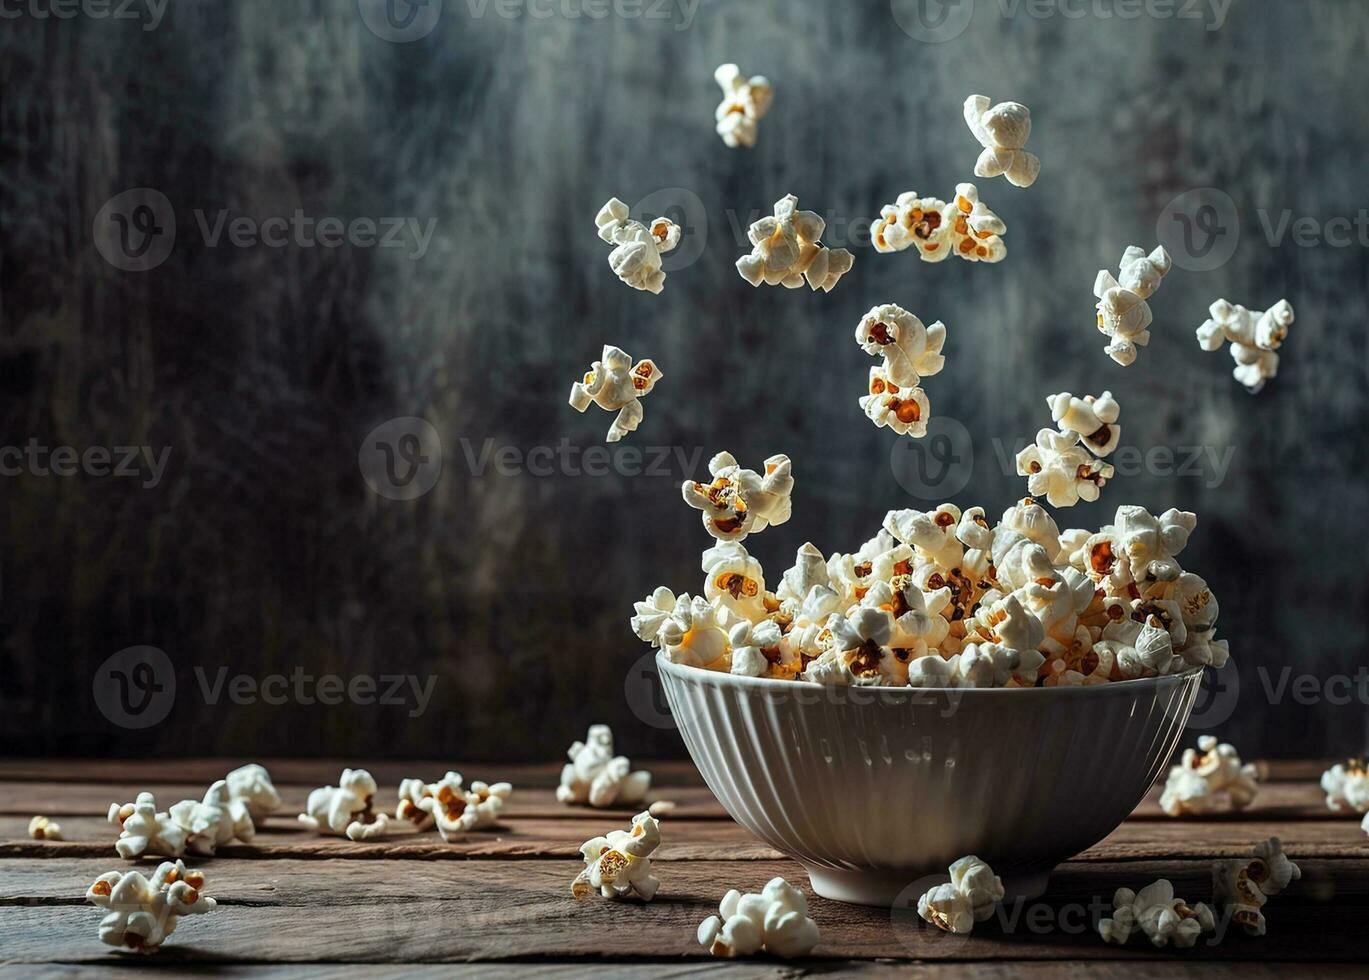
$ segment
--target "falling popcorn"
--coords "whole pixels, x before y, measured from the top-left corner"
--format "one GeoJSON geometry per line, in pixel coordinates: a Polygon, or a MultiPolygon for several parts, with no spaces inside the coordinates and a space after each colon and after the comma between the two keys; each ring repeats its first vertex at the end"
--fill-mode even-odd
{"type": "Polygon", "coordinates": [[[229,798],[242,803],[247,809],[256,827],[260,827],[265,819],[281,807],[280,797],[266,768],[258,764],[248,764],[229,772],[225,778],[229,798]]]}
{"type": "Polygon", "coordinates": [[[829,249],[819,242],[825,227],[825,220],[813,211],[797,210],[797,197],[791,194],[776,202],[773,215],[759,220],[749,227],[748,236],[753,246],[752,252],[737,259],[736,266],[742,278],[752,285],[783,285],[788,288],[798,288],[806,281],[812,290],[830,291],[852,266],[854,257],[848,249],[829,249]]]}
{"type": "Polygon", "coordinates": [[[819,928],[808,915],[806,895],[780,877],[776,877],[765,886],[760,894],[743,894],[734,889],[728,891],[719,905],[719,913],[704,920],[698,928],[697,939],[712,955],[730,958],[752,955],[762,950],[776,956],[789,958],[809,955],[820,939],[819,928]]]}
{"type": "Polygon", "coordinates": [[[973,168],[976,176],[988,178],[1004,175],[1012,185],[1024,188],[1029,187],[1036,181],[1040,168],[1040,159],[1024,149],[1031,130],[1031,114],[1027,107],[1016,102],[1004,102],[990,107],[991,99],[982,95],[972,95],[966,99],[963,109],[965,120],[975,138],[984,149],[973,168]]]}
{"type": "Polygon", "coordinates": [[[614,739],[609,725],[591,725],[584,742],[574,741],[568,752],[570,762],[563,767],[556,796],[560,802],[570,804],[587,804],[593,807],[634,806],[643,802],[650,785],[651,773],[644,771],[632,771],[627,757],[614,755],[614,739]]]}
{"type": "Polygon", "coordinates": [[[682,486],[682,498],[692,507],[700,511],[705,530],[720,541],[739,541],[752,533],[758,533],[770,526],[782,524],[789,520],[792,508],[790,496],[794,485],[791,462],[786,455],[778,454],[764,461],[764,475],[740,466],[730,453],[721,452],[710,460],[709,471],[713,482],[706,484],[686,480],[682,486]]]}
{"type": "MultiPolygon", "coordinates": [[[[1326,796],[1327,807],[1336,813],[1369,813],[1369,766],[1361,759],[1352,759],[1343,764],[1335,764],[1322,775],[1320,785],[1326,796]]],[[[1368,821],[1365,829],[1369,829],[1368,821]]]]}
{"type": "Polygon", "coordinates": [[[1080,435],[1075,432],[1063,432],[1045,428],[1038,431],[1035,444],[1025,448],[1016,456],[1017,474],[1028,477],[1028,492],[1033,496],[1044,496],[1053,507],[1072,507],[1081,500],[1092,502],[1097,500],[1103,487],[1114,474],[1114,467],[1097,459],[1080,444],[1080,435]]]}
{"type": "Polygon", "coordinates": [[[1220,298],[1210,308],[1210,317],[1196,332],[1202,350],[1213,352],[1229,341],[1236,366],[1232,375],[1253,395],[1261,391],[1266,381],[1277,376],[1279,356],[1276,352],[1282,345],[1295,318],[1293,306],[1284,298],[1264,312],[1255,312],[1220,298]]]}
{"type": "Polygon", "coordinates": [[[681,230],[677,224],[665,217],[658,217],[648,226],[630,218],[628,205],[615,197],[609,200],[597,214],[595,221],[599,236],[603,241],[616,246],[607,258],[612,270],[626,284],[636,289],[658,294],[662,291],[665,279],[661,256],[675,248],[680,241],[681,230]]]}
{"type": "Polygon", "coordinates": [[[904,388],[891,381],[883,367],[871,367],[867,384],[867,394],[858,398],[858,403],[867,417],[879,428],[889,427],[897,434],[921,438],[927,434],[930,415],[930,402],[922,387],[904,388]]]}
{"type": "Polygon", "coordinates": [[[650,393],[663,374],[652,360],[645,359],[634,364],[630,355],[611,345],[605,345],[600,360],[594,362],[590,371],[584,375],[582,381],[573,383],[568,404],[583,414],[592,403],[607,411],[618,413],[608,431],[606,439],[611,443],[621,440],[625,435],[636,430],[644,415],[640,399],[650,393]]]}
{"type": "Polygon", "coordinates": [[[1054,394],[1048,398],[1048,405],[1051,409],[1053,419],[1062,433],[1073,433],[1079,436],[1081,444],[1098,457],[1104,457],[1112,453],[1119,443],[1121,429],[1117,423],[1120,416],[1120,406],[1108,390],[1098,396],[1088,395],[1081,399],[1067,392],[1054,394]]]}
{"type": "Polygon", "coordinates": [[[99,876],[86,892],[86,900],[108,911],[101,921],[99,934],[101,942],[142,952],[155,951],[175,929],[179,916],[204,914],[217,908],[215,900],[203,894],[205,879],[203,872],[188,869],[179,861],[161,863],[150,881],[137,871],[112,871],[99,876]]]}
{"type": "Polygon", "coordinates": [[[1192,948],[1202,933],[1214,931],[1216,924],[1213,910],[1204,903],[1189,904],[1175,896],[1172,882],[1160,879],[1138,892],[1125,888],[1118,889],[1113,898],[1113,915],[1098,922],[1098,931],[1105,942],[1124,945],[1133,934],[1141,931],[1156,947],[1192,948]]]}
{"type": "Polygon", "coordinates": [[[309,794],[305,812],[298,816],[299,822],[309,829],[321,834],[342,836],[357,841],[383,836],[388,832],[390,818],[388,814],[374,812],[373,799],[378,786],[370,773],[363,769],[343,769],[338,786],[327,786],[315,789],[309,794]]]}
{"type": "Polygon", "coordinates": [[[1100,270],[1094,283],[1094,294],[1097,298],[1097,328],[1112,340],[1103,350],[1119,365],[1128,366],[1134,362],[1138,347],[1148,345],[1150,338],[1149,327],[1153,320],[1148,301],[1172,266],[1172,259],[1163,247],[1158,247],[1148,256],[1140,246],[1130,246],[1124,251],[1117,278],[1106,270],[1100,270]]]}
{"type": "Polygon", "coordinates": [[[1252,936],[1266,935],[1266,921],[1262,910],[1269,898],[1282,892],[1291,882],[1301,877],[1300,867],[1288,859],[1278,838],[1271,838],[1255,846],[1251,859],[1228,859],[1215,861],[1212,869],[1214,900],[1220,909],[1243,927],[1252,936]]]}
{"type": "Polygon", "coordinates": [[[919,197],[915,191],[900,194],[895,204],[882,207],[880,216],[872,225],[872,238],[877,251],[885,253],[900,252],[915,245],[920,258],[927,262],[939,262],[953,254],[970,261],[998,262],[1006,257],[1006,246],[1002,239],[1007,229],[1005,223],[980,200],[976,186],[971,183],[957,184],[954,199],[948,204],[936,198],[919,197]]]}
{"type": "Polygon", "coordinates": [[[992,916],[994,909],[1003,899],[1005,891],[1000,878],[992,873],[992,869],[978,857],[972,855],[960,858],[949,867],[951,881],[932,888],[918,898],[918,912],[921,918],[944,931],[959,934],[970,934],[976,922],[984,922],[992,916]]]}
{"type": "Polygon", "coordinates": [[[946,337],[946,327],[940,320],[926,328],[917,316],[895,304],[882,304],[873,308],[862,318],[855,331],[855,340],[868,355],[881,357],[884,376],[898,386],[912,388],[920,384],[922,377],[939,374],[946,364],[942,352],[946,337]]]}
{"type": "Polygon", "coordinates": [[[417,801],[418,808],[431,815],[444,841],[449,842],[459,839],[469,831],[496,826],[504,804],[511,795],[513,787],[507,782],[488,784],[481,781],[473,781],[468,788],[464,786],[462,776],[458,773],[449,771],[440,781],[427,787],[428,792],[417,801]]]}
{"type": "Polygon", "coordinates": [[[1254,764],[1243,764],[1234,746],[1220,742],[1212,735],[1199,736],[1197,750],[1190,748],[1184,751],[1180,764],[1171,768],[1159,802],[1163,811],[1170,816],[1210,813],[1220,808],[1220,794],[1226,793],[1232,809],[1241,810],[1251,803],[1258,791],[1257,775],[1258,767],[1254,764]]]}
{"type": "Polygon", "coordinates": [[[62,832],[60,824],[43,815],[36,815],[31,820],[28,826],[28,833],[30,837],[36,840],[58,841],[62,840],[62,832]]]}
{"type": "Polygon", "coordinates": [[[717,132],[729,148],[753,147],[757,140],[759,120],[766,115],[773,99],[773,88],[765,76],[744,77],[736,64],[728,63],[717,67],[714,77],[724,94],[715,114],[717,132]]]}
{"type": "Polygon", "coordinates": [[[661,883],[652,873],[651,855],[660,844],[661,838],[658,821],[648,812],[641,812],[634,817],[629,831],[612,831],[605,837],[595,837],[585,842],[580,849],[586,866],[571,884],[571,895],[578,900],[596,892],[606,899],[638,898],[650,902],[661,883]]]}

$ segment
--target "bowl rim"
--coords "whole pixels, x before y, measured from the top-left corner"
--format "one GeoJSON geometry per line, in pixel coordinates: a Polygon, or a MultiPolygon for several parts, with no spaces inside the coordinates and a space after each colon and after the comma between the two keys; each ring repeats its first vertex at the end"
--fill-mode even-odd
{"type": "Polygon", "coordinates": [[[1012,688],[933,687],[878,685],[831,685],[810,681],[739,675],[671,661],[663,650],[657,649],[655,660],[659,670],[686,681],[759,690],[796,691],[828,691],[834,689],[848,689],[866,693],[888,695],[954,692],[957,696],[1040,697],[1099,697],[1105,692],[1125,693],[1149,687],[1158,687],[1163,683],[1179,683],[1202,673],[1209,665],[1193,665],[1173,674],[1088,685],[1063,685],[1048,687],[1012,688]]]}

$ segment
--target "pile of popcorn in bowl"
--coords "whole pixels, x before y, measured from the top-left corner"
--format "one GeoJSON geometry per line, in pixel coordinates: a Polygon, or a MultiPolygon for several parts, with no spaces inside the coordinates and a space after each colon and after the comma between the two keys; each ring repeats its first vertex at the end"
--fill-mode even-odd
{"type": "Polygon", "coordinates": [[[712,483],[685,482],[683,498],[702,511],[704,527],[717,542],[702,554],[703,586],[697,595],[660,587],[636,605],[630,627],[674,663],[742,675],[828,684],[929,687],[1025,687],[1096,684],[1160,676],[1227,662],[1227,642],[1215,638],[1218,602],[1203,577],[1183,569],[1178,560],[1197,522],[1194,514],[1171,509],[1156,517],[1139,506],[1122,506],[1101,530],[1060,529],[1050,514],[1030,497],[1012,505],[993,526],[978,506],[963,511],[949,502],[929,511],[890,510],[878,532],[855,552],[824,556],[814,544],[805,543],[779,581],[768,585],[761,565],[742,544],[748,535],[789,519],[793,480],[787,456],[771,457],[760,472],[744,468],[725,452],[711,462],[712,483]]]}

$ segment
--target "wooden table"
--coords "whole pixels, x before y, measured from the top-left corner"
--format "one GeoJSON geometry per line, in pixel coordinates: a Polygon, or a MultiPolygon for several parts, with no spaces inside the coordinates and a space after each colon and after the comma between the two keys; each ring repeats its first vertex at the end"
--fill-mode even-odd
{"type": "MultiPolygon", "coordinates": [[[[314,976],[466,975],[681,976],[731,969],[744,976],[793,976],[842,968],[841,972],[1052,977],[1085,970],[1094,975],[1166,976],[1196,970],[1245,978],[1314,963],[1317,974],[1365,976],[1369,954],[1369,841],[1356,820],[1328,813],[1317,784],[1322,763],[1276,763],[1251,810],[1199,820],[1165,818],[1151,795],[1111,837],[1059,867],[1043,899],[1007,910],[963,938],[927,930],[912,913],[853,907],[813,897],[809,909],[823,939],[808,962],[755,959],[736,964],[711,958],[695,943],[695,929],[729,887],[755,891],[777,874],[810,891],[803,870],[731,822],[688,763],[651,764],[657,782],[651,798],[675,801],[658,855],[659,897],[649,905],[571,900],[568,885],[581,866],[577,848],[586,838],[627,824],[631,810],[595,811],[558,805],[553,796],[559,766],[456,767],[469,779],[510,779],[516,786],[503,827],[448,845],[435,833],[364,843],[310,835],[293,820],[312,787],[336,781],[341,762],[267,761],[286,806],[250,844],[225,845],[215,859],[199,861],[219,909],[187,920],[151,962],[200,972],[314,976]],[[1181,951],[1155,949],[1140,936],[1124,947],[1103,944],[1093,927],[1119,885],[1138,888],[1164,876],[1191,902],[1210,899],[1209,861],[1218,856],[1244,856],[1256,841],[1277,834],[1303,870],[1303,879],[1266,906],[1270,935],[1256,940],[1234,929],[1217,945],[1181,951]]],[[[99,909],[84,903],[84,890],[100,872],[129,867],[114,854],[106,808],[147,788],[162,806],[194,796],[239,761],[99,762],[20,760],[0,763],[0,962],[17,975],[67,974],[73,966],[149,963],[98,942],[99,909]],[[60,821],[66,840],[43,843],[26,838],[28,819],[39,812],[60,821]]],[[[439,777],[443,764],[373,763],[386,804],[403,776],[439,777]]]]}

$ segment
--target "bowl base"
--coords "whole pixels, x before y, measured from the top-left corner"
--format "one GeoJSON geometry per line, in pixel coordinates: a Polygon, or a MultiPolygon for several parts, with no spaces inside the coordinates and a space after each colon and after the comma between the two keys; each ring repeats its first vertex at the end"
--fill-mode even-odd
{"type": "MultiPolygon", "coordinates": [[[[908,908],[915,911],[920,895],[935,885],[948,879],[945,872],[919,875],[913,873],[842,870],[806,865],[813,891],[821,897],[850,904],[888,908],[908,908]]],[[[1006,901],[1037,898],[1046,891],[1052,868],[1002,877],[1006,901]]]]}

